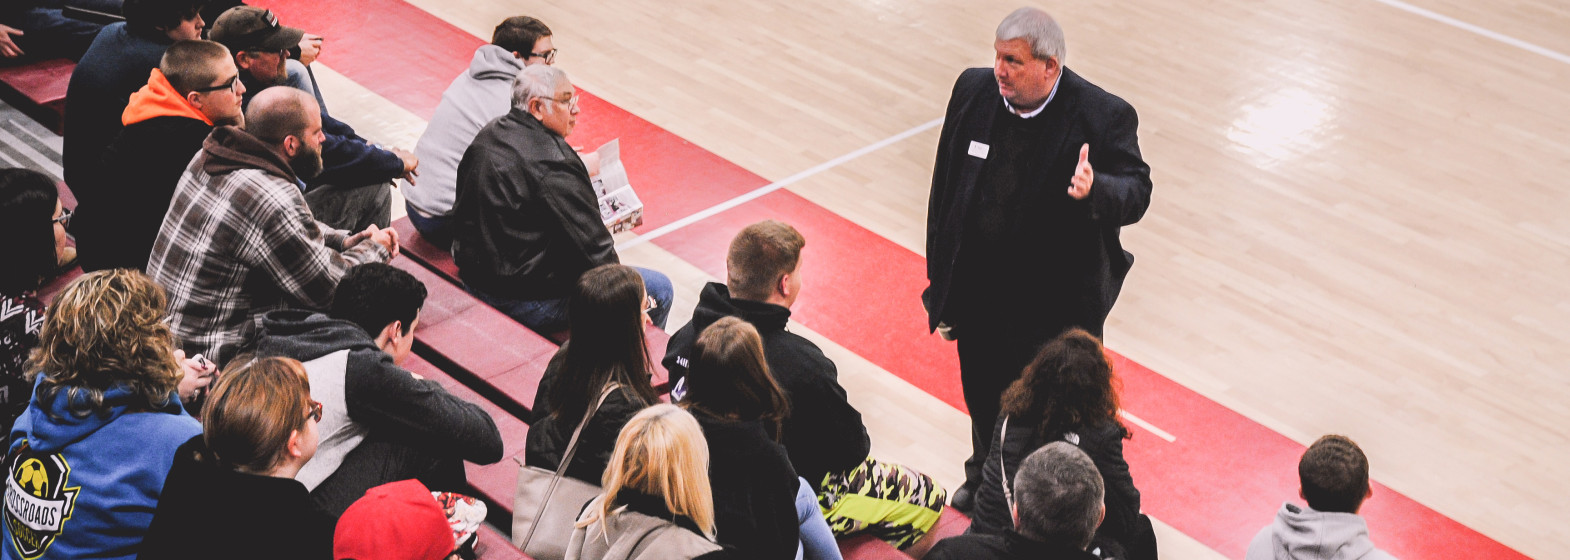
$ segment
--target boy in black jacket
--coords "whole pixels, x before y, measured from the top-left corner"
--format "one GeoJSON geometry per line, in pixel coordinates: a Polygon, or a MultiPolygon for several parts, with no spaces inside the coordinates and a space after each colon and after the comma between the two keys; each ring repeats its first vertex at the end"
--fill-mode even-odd
{"type": "Polygon", "coordinates": [[[426,380],[397,365],[410,353],[414,328],[426,295],[425,287],[411,275],[387,264],[371,263],[354,267],[340,280],[329,315],[299,310],[278,311],[266,314],[255,351],[259,356],[284,356],[302,360],[310,377],[312,398],[322,403],[324,412],[318,427],[321,435],[317,454],[294,478],[307,486],[316,505],[336,517],[373,486],[415,477],[434,490],[460,491],[466,482],[462,461],[488,465],[502,459],[503,443],[493,419],[478,406],[452,395],[434,381],[426,380]]]}
{"type": "MultiPolygon", "coordinates": [[[[860,414],[848,401],[845,389],[838,383],[836,367],[812,341],[786,330],[792,307],[801,289],[801,252],[806,240],[792,226],[771,220],[749,225],[732,240],[727,257],[727,284],[709,283],[702,291],[692,322],[672,335],[663,363],[676,383],[685,375],[697,334],[722,317],[735,316],[752,323],[761,335],[770,372],[789,397],[791,413],[783,422],[783,442],[795,471],[816,491],[831,528],[840,538],[868,532],[902,548],[918,541],[937,520],[948,495],[933,479],[905,467],[870,459],[870,440],[860,414]],[[889,514],[878,521],[867,521],[871,503],[881,503],[889,514]],[[876,500],[843,500],[850,495],[876,500]]],[[[672,394],[679,400],[685,389],[679,382],[672,394]]]]}
{"type": "Polygon", "coordinates": [[[123,268],[145,269],[154,243],[180,177],[216,125],[244,126],[241,99],[245,90],[228,50],[214,41],[184,40],[170,45],[144,87],[132,94],[122,117],[125,126],[105,150],[100,173],[115,180],[112,188],[101,189],[96,197],[81,197],[74,228],[84,271],[123,268]]]}

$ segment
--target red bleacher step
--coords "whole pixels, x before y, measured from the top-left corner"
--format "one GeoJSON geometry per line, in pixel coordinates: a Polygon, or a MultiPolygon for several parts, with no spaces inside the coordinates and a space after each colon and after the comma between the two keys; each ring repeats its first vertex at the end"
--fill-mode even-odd
{"type": "Polygon", "coordinates": [[[48,114],[53,122],[42,122],[58,134],[63,120],[67,88],[75,63],[65,59],[52,59],[14,67],[0,67],[0,83],[16,93],[20,100],[31,104],[35,107],[17,107],[25,112],[33,113],[36,119],[41,117],[40,112],[48,114]]]}

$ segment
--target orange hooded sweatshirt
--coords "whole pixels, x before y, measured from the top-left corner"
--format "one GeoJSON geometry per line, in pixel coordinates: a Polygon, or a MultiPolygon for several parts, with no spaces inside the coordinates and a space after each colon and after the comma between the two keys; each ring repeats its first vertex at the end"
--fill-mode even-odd
{"type": "Polygon", "coordinates": [[[151,73],[148,83],[130,96],[129,103],[122,115],[122,125],[127,126],[159,117],[172,116],[184,117],[199,120],[209,125],[213,125],[211,120],[195,108],[176,90],[159,69],[154,68],[151,73]]]}

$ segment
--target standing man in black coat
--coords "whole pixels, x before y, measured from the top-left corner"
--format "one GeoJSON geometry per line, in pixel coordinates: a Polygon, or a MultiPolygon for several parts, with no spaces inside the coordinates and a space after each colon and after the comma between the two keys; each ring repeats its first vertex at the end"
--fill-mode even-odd
{"type": "Polygon", "coordinates": [[[957,340],[965,399],[973,424],[973,455],[966,463],[967,484],[954,494],[953,505],[968,510],[989,446],[1001,394],[1044,343],[1068,328],[1081,327],[1099,337],[1133,258],[1119,243],[1119,227],[1139,221],[1148,206],[1152,185],[1137,144],[1137,114],[1128,103],[1090,83],[1063,66],[1066,51],[1062,30],[1049,14],[1028,6],[1009,14],[996,30],[994,67],[965,70],[955,84],[940,139],[929,206],[927,248],[929,288],[924,295],[930,326],[957,340]]]}

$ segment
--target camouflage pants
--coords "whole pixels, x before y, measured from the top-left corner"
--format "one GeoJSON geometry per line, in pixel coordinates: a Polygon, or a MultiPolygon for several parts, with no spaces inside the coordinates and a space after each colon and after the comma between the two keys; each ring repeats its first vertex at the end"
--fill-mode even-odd
{"type": "Polygon", "coordinates": [[[947,492],[931,478],[905,466],[881,462],[870,458],[846,473],[829,473],[820,485],[819,504],[832,531],[839,538],[869,534],[902,549],[921,539],[936,523],[947,500],[947,492]]]}

